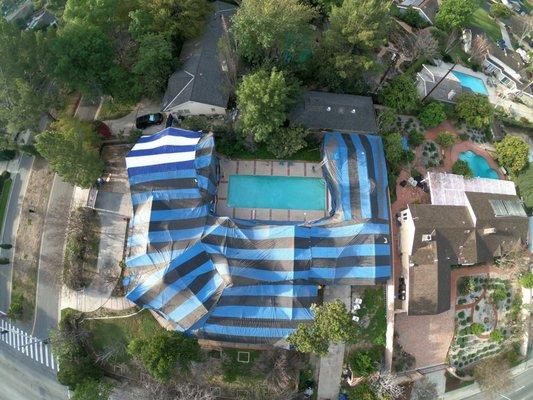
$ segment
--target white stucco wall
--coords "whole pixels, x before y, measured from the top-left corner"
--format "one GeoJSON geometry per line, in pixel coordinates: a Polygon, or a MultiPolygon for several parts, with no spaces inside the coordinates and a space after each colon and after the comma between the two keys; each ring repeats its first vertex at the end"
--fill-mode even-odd
{"type": "Polygon", "coordinates": [[[183,103],[177,106],[173,107],[167,110],[175,116],[181,115],[185,116],[198,115],[222,115],[226,113],[226,109],[222,107],[197,102],[189,101],[190,102],[183,103]]]}

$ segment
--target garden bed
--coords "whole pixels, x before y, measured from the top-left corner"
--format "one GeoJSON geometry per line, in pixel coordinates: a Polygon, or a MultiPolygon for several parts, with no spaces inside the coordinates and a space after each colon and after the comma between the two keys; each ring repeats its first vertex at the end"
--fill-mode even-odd
{"type": "Polygon", "coordinates": [[[108,97],[105,97],[102,102],[97,118],[97,119],[102,121],[107,120],[111,120],[118,119],[124,117],[129,114],[135,109],[136,105],[131,103],[126,102],[122,102],[114,100],[108,97]]]}
{"type": "Polygon", "coordinates": [[[429,140],[423,144],[421,161],[426,168],[432,167],[436,167],[442,164],[443,160],[442,158],[440,146],[433,141],[429,140]]]}
{"type": "Polygon", "coordinates": [[[79,290],[89,285],[94,275],[97,271],[97,265],[100,237],[100,219],[98,214],[95,210],[88,208],[80,208],[73,212],[69,220],[69,226],[65,252],[63,271],[63,283],[72,290],[79,290]]]}

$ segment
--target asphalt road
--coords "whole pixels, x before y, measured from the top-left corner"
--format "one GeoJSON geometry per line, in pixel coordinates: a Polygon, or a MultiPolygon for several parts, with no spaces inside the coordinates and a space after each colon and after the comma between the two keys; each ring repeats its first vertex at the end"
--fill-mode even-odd
{"type": "MultiPolygon", "coordinates": [[[[513,385],[510,390],[496,398],[502,400],[533,400],[533,368],[529,368],[519,375],[515,376],[513,385]]],[[[486,400],[488,397],[485,392],[481,392],[473,396],[465,397],[465,400],[486,400]]]]}
{"type": "Polygon", "coordinates": [[[68,220],[68,213],[73,193],[73,187],[69,184],[63,182],[56,174],[54,180],[49,200],[47,212],[45,217],[39,262],[38,278],[36,302],[36,309],[32,335],[43,339],[49,337],[50,330],[56,327],[59,319],[59,311],[61,291],[61,280],[63,253],[65,243],[68,220]]]}
{"type": "Polygon", "coordinates": [[[69,398],[67,388],[58,383],[55,376],[50,369],[37,364],[25,356],[0,342],[0,400],[65,400],[69,398]]]}
{"type": "MultiPolygon", "coordinates": [[[[22,154],[18,160],[19,164],[18,173],[12,173],[12,190],[8,205],[6,214],[3,234],[1,240],[2,243],[8,243],[14,245],[18,227],[20,211],[22,206],[23,200],[33,161],[33,158],[22,154]]],[[[12,264],[0,266],[0,311],[7,311],[10,303],[11,292],[12,264]]],[[[2,249],[0,253],[2,257],[7,257],[12,259],[13,255],[13,249],[7,250],[2,249]]]]}

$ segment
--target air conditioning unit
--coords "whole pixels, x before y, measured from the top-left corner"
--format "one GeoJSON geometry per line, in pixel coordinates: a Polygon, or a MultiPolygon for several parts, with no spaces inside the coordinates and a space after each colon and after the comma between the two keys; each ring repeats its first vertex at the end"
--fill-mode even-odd
{"type": "Polygon", "coordinates": [[[432,241],[432,235],[430,234],[423,234],[422,237],[422,242],[428,242],[432,241]]]}

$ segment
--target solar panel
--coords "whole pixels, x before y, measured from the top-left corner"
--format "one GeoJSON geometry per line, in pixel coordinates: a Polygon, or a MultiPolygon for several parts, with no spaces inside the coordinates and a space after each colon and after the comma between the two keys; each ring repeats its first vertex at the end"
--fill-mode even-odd
{"type": "Polygon", "coordinates": [[[526,217],[527,215],[524,210],[521,203],[515,200],[494,200],[489,200],[492,207],[496,217],[513,216],[517,216],[526,217]]]}

